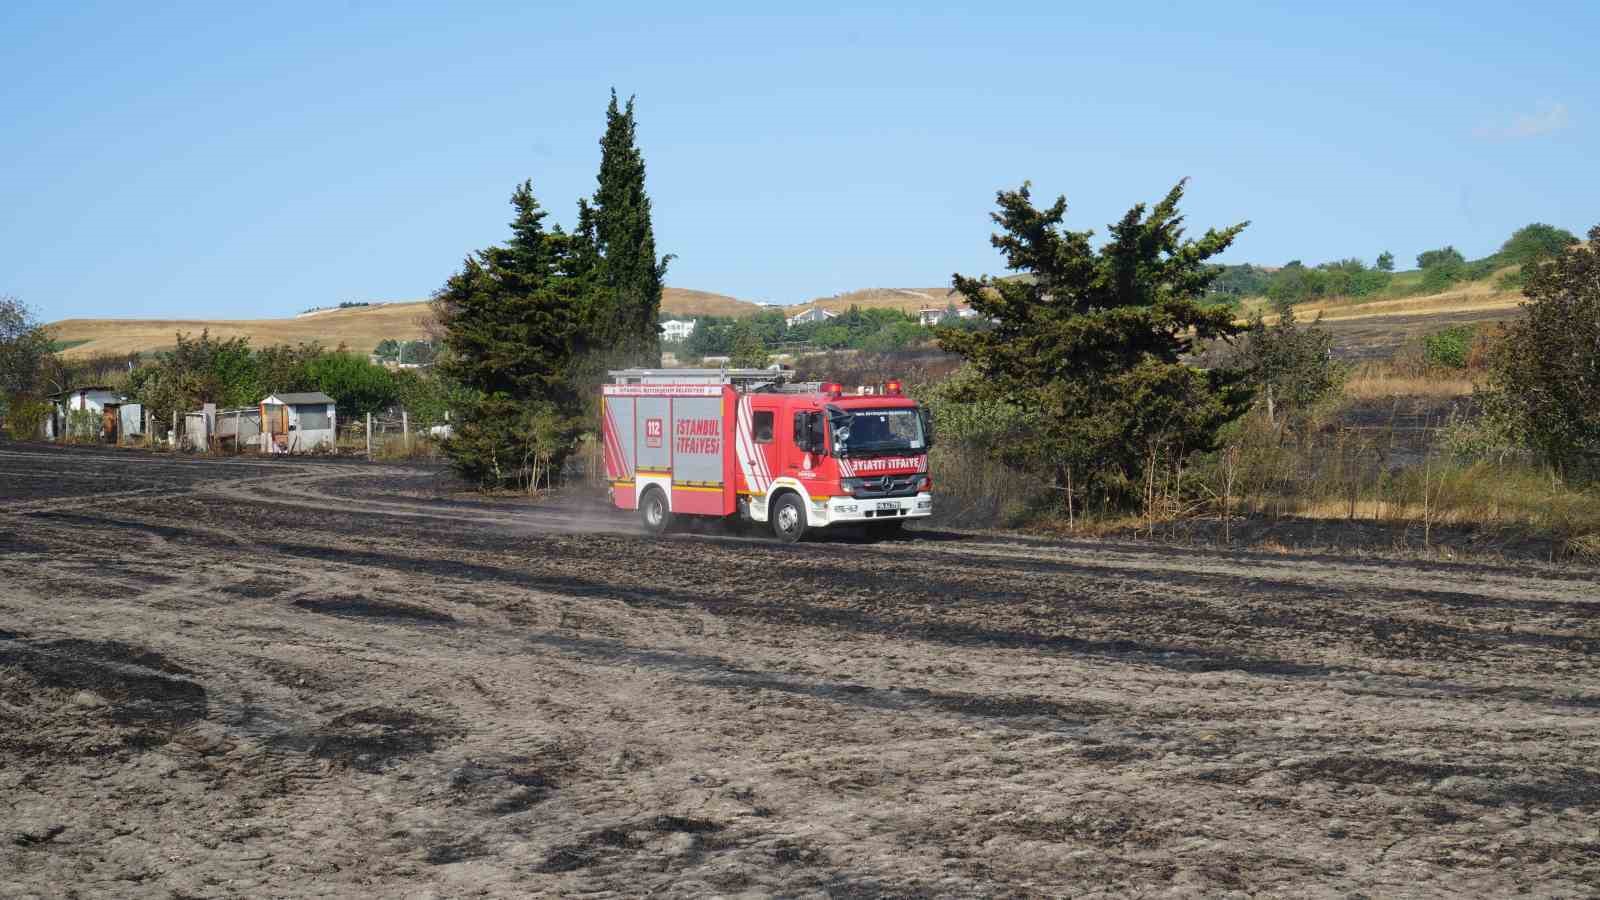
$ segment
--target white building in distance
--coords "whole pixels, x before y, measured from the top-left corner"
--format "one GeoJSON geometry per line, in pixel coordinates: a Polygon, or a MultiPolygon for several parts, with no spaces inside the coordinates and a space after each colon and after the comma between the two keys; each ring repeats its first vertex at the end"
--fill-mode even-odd
{"type": "Polygon", "coordinates": [[[671,319],[661,323],[662,339],[671,342],[681,342],[693,334],[697,325],[697,319],[683,320],[671,319]]]}
{"type": "Polygon", "coordinates": [[[960,319],[976,318],[979,314],[977,311],[965,306],[955,308],[953,314],[949,307],[925,308],[919,310],[919,323],[925,327],[932,327],[953,316],[960,319]]]}
{"type": "Polygon", "coordinates": [[[819,306],[813,306],[811,308],[786,319],[787,325],[791,327],[800,324],[825,322],[835,317],[839,314],[826,310],[819,306]]]}

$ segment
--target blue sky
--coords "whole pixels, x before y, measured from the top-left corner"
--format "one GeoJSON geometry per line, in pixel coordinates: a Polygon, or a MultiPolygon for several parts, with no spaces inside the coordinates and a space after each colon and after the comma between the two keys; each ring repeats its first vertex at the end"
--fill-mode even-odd
{"type": "Polygon", "coordinates": [[[0,4],[0,294],[18,295],[47,321],[72,316],[270,317],[346,300],[425,298],[470,250],[505,238],[510,188],[526,177],[558,220],[571,223],[576,198],[592,191],[608,90],[635,94],[660,250],[675,253],[669,284],[785,303],[862,287],[945,285],[951,273],[998,272],[1001,263],[987,242],[994,191],[1031,179],[1040,201],[1067,194],[1071,227],[1101,230],[1135,201],[1156,199],[1181,176],[1193,179],[1185,207],[1192,228],[1253,221],[1226,259],[1273,264],[1395,252],[1402,262],[1446,242],[1475,257],[1492,251],[1515,226],[1543,220],[1581,233],[1600,220],[1600,178],[1595,177],[1600,4],[1571,2],[1518,11],[1504,4],[1324,4],[1318,12],[1277,4],[998,4],[937,8],[809,7],[806,15],[755,14],[752,4],[501,4],[32,4],[0,4]]]}

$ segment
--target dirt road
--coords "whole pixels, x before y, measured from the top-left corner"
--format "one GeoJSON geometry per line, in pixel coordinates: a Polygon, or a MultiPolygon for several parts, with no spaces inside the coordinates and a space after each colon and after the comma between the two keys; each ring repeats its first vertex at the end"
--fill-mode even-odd
{"type": "Polygon", "coordinates": [[[1176,550],[1132,543],[1058,542],[951,533],[876,545],[840,541],[784,546],[753,539],[684,535],[656,544],[585,508],[452,499],[427,470],[321,461],[221,461],[7,446],[0,456],[0,896],[817,896],[1294,895],[1298,896],[1591,895],[1600,883],[1600,595],[1595,571],[1176,550]]]}

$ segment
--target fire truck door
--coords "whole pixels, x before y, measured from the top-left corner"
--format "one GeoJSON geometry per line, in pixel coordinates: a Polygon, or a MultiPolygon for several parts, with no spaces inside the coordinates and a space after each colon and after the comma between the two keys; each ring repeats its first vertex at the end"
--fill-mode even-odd
{"type": "Polygon", "coordinates": [[[814,466],[816,458],[804,447],[805,439],[801,430],[809,413],[801,411],[787,416],[781,416],[777,426],[781,436],[780,440],[783,458],[783,470],[786,475],[798,477],[808,477],[800,473],[808,473],[814,466]]]}

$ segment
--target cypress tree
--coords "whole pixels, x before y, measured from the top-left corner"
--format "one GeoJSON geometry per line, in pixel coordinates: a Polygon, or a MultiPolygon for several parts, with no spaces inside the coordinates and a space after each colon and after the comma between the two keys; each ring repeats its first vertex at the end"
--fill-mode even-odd
{"type": "Polygon", "coordinates": [[[645,163],[635,141],[634,99],[620,107],[614,89],[607,110],[607,128],[601,140],[602,158],[592,205],[580,204],[580,239],[592,243],[600,291],[590,311],[589,331],[597,347],[606,347],[609,364],[656,366],[660,364],[659,315],[663,281],[670,256],[657,258],[651,215],[651,203],[645,188],[645,163]]]}
{"type": "Polygon", "coordinates": [[[440,370],[466,389],[454,435],[444,446],[461,475],[486,487],[504,485],[531,486],[540,473],[557,472],[585,425],[585,402],[573,378],[575,357],[582,351],[582,314],[588,288],[586,276],[573,266],[574,240],[559,229],[544,229],[545,214],[533,194],[530,181],[516,188],[510,200],[516,212],[507,246],[486,248],[467,257],[462,267],[435,296],[435,306],[445,326],[445,352],[440,370]]]}

